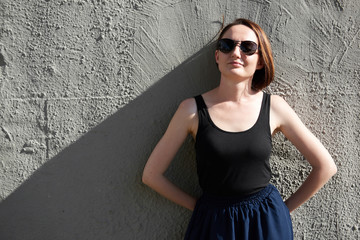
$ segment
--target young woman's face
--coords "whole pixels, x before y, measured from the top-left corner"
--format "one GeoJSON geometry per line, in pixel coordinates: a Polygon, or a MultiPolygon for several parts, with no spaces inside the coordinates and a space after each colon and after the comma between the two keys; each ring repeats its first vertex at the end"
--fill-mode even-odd
{"type": "Polygon", "coordinates": [[[257,50],[253,55],[247,55],[240,49],[239,44],[244,41],[252,41],[259,45],[257,37],[254,31],[248,27],[244,25],[236,25],[228,29],[222,37],[222,39],[229,39],[233,40],[238,41],[237,46],[232,50],[228,53],[221,52],[220,50],[216,50],[215,55],[216,61],[219,67],[221,74],[232,78],[235,77],[243,79],[251,78],[254,74],[257,69],[261,69],[263,66],[261,63],[259,55],[257,50]]]}

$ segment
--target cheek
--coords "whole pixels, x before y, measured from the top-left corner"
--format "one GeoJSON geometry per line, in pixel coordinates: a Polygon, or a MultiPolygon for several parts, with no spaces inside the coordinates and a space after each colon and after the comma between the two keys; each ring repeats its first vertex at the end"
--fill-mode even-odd
{"type": "Polygon", "coordinates": [[[260,67],[261,62],[259,57],[254,56],[250,56],[246,58],[248,59],[247,60],[248,64],[257,68],[258,68],[259,65],[260,67]]]}

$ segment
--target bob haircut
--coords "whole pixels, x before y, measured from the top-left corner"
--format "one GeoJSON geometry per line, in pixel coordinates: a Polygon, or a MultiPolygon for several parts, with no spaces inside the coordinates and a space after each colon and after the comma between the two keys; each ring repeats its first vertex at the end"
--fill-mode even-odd
{"type": "Polygon", "coordinates": [[[258,91],[262,90],[266,87],[273,81],[274,77],[274,66],[272,52],[269,40],[265,33],[259,25],[247,19],[242,18],[238,18],[233,22],[224,27],[221,31],[216,43],[216,46],[218,46],[218,43],[228,29],[229,30],[232,26],[239,25],[244,25],[248,27],[255,32],[259,43],[259,52],[260,60],[264,67],[255,71],[252,81],[252,89],[258,91]]]}

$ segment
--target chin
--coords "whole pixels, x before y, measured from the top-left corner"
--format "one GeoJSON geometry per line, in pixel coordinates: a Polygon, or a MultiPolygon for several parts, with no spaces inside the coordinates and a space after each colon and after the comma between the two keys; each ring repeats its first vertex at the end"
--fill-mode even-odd
{"type": "Polygon", "coordinates": [[[251,78],[254,74],[255,73],[250,74],[252,73],[244,72],[243,69],[231,69],[229,72],[229,76],[231,76],[241,78],[251,78]]]}

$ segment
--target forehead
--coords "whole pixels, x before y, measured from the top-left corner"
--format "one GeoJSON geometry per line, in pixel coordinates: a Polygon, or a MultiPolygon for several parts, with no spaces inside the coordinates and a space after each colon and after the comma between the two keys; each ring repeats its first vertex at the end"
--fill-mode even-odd
{"type": "Polygon", "coordinates": [[[248,27],[244,25],[235,25],[228,29],[224,34],[222,38],[229,38],[234,40],[241,41],[250,40],[255,42],[258,43],[257,37],[254,31],[248,27]]]}

